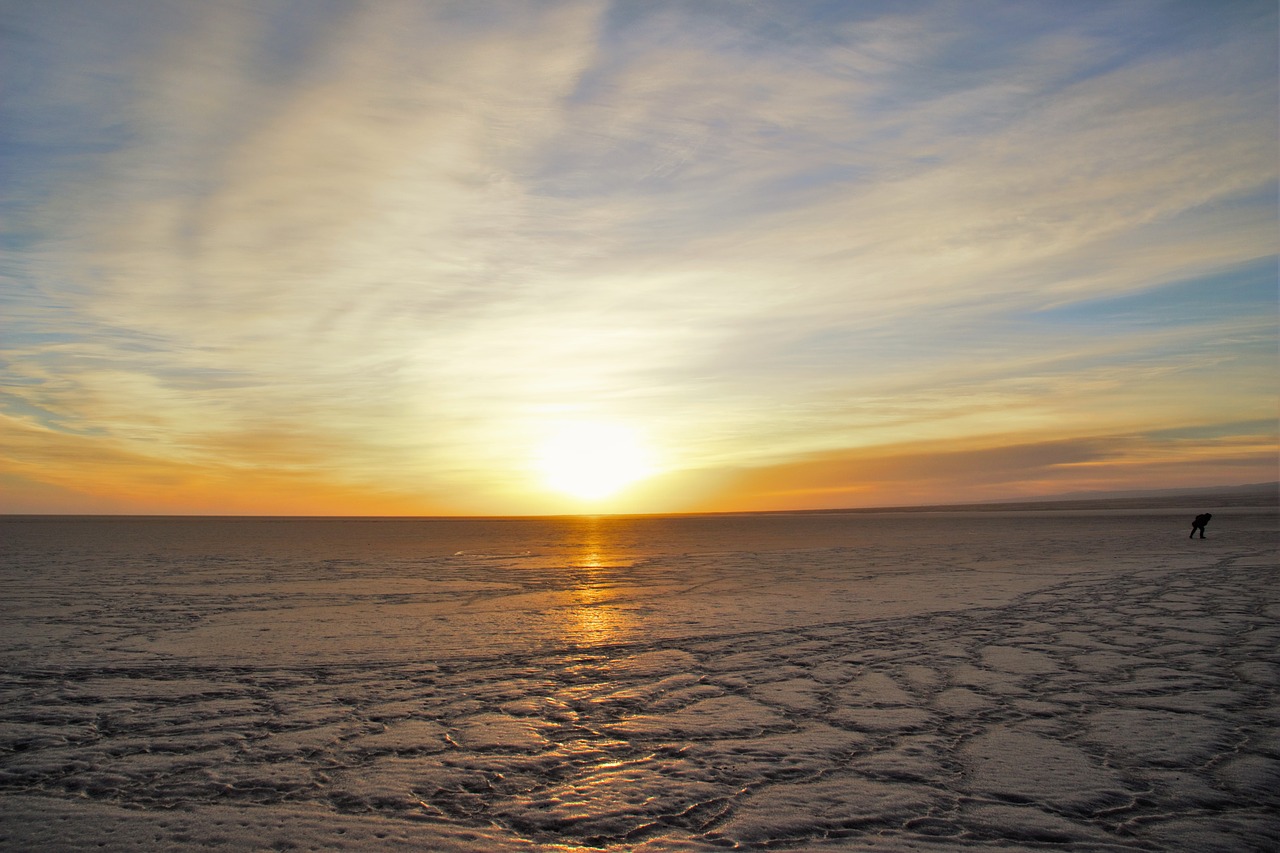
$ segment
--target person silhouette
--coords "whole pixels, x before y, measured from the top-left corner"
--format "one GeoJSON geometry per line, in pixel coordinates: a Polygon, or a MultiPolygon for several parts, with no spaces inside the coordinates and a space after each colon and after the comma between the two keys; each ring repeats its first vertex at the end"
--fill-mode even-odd
{"type": "Polygon", "coordinates": [[[1199,530],[1201,539],[1205,538],[1205,527],[1213,516],[1209,513],[1204,513],[1196,516],[1192,523],[1191,533],[1188,538],[1194,538],[1196,531],[1199,530]]]}

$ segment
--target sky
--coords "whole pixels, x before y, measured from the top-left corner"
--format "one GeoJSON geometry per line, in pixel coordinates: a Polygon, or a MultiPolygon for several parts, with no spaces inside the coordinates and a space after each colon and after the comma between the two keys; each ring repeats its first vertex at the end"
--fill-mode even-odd
{"type": "Polygon", "coordinates": [[[1207,2],[819,2],[815,0],[616,0],[612,2],[257,0],[253,3],[131,0],[0,1],[0,512],[412,515],[723,511],[881,506],[1016,499],[1076,491],[1210,486],[1278,480],[1277,7],[1274,0],[1207,2]]]}

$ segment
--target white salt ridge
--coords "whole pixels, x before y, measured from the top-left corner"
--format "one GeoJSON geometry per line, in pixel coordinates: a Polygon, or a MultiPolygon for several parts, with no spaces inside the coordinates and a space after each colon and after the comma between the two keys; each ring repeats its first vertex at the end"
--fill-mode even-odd
{"type": "MultiPolygon", "coordinates": [[[[1254,537],[1195,551],[1169,550],[1117,565],[1114,541],[1074,547],[1073,560],[1094,567],[1052,570],[1049,547],[1026,549],[1036,576],[981,570],[944,550],[916,552],[964,576],[941,583],[899,562],[867,582],[862,548],[670,558],[557,581],[550,569],[497,570],[413,587],[397,567],[340,593],[325,578],[285,572],[275,585],[238,563],[239,581],[211,571],[205,583],[160,579],[158,593],[129,568],[87,576],[88,590],[22,571],[6,575],[6,620],[24,629],[4,634],[0,716],[0,849],[571,850],[839,849],[844,850],[1276,850],[1280,846],[1280,737],[1276,736],[1280,633],[1274,518],[1254,537]],[[466,652],[435,633],[469,601],[507,633],[466,652]],[[683,577],[687,588],[713,581],[723,600],[667,594],[683,577]],[[509,592],[542,597],[535,610],[500,613],[509,592]],[[785,606],[766,604],[780,577],[785,606]],[[798,600],[821,619],[791,615],[798,600]],[[888,617],[873,617],[875,589],[888,617]],[[258,634],[285,635],[256,645],[258,634]]],[[[1072,519],[1071,536],[1097,534],[1088,519],[1072,519]]]]}

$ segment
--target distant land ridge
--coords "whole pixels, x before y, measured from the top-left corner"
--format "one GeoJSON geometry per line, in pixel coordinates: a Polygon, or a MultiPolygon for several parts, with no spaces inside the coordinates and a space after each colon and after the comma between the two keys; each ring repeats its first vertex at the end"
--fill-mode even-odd
{"type": "Polygon", "coordinates": [[[1268,495],[1280,501],[1280,481],[1231,486],[1219,486],[1192,488],[1145,490],[1107,491],[1099,490],[1064,493],[1039,499],[1024,499],[1017,502],[1032,502],[1038,500],[1083,500],[1169,497],[1205,495],[1268,495]]]}
{"type": "Polygon", "coordinates": [[[1171,489],[1077,492],[1012,499],[1000,499],[968,503],[847,509],[835,511],[856,512],[896,511],[907,512],[954,511],[1046,510],[1204,507],[1209,509],[1227,507],[1280,507],[1280,481],[1240,485],[1171,489]]]}

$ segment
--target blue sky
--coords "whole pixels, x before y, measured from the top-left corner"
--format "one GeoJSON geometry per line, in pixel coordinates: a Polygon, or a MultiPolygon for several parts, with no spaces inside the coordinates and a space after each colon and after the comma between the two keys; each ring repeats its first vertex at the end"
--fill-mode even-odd
{"type": "Polygon", "coordinates": [[[0,2],[0,166],[7,189],[0,201],[0,422],[5,511],[506,513],[820,507],[1011,498],[1083,489],[1208,485],[1276,479],[1277,10],[1274,3],[354,2],[56,2],[0,2]],[[559,494],[539,474],[548,444],[589,424],[643,447],[644,473],[603,499],[559,494]]]}

